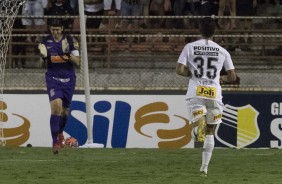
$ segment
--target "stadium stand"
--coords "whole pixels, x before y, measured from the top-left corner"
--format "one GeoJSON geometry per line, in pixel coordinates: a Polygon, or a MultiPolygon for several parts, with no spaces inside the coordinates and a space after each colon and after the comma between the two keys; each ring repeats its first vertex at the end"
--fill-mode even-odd
{"type": "MultiPolygon", "coordinates": [[[[197,29],[184,30],[186,29],[171,29],[165,30],[157,29],[135,30],[138,32],[139,40],[135,42],[123,41],[121,42],[116,38],[123,34],[131,34],[131,31],[119,29],[120,30],[113,29],[109,29],[105,31],[102,31],[98,29],[88,29],[87,32],[88,36],[94,35],[95,36],[104,35],[108,38],[104,42],[91,41],[88,42],[88,51],[90,59],[97,56],[108,62],[107,67],[114,67],[109,63],[116,63],[115,59],[116,59],[121,55],[126,54],[127,60],[130,58],[135,59],[140,59],[140,57],[136,58],[135,57],[140,54],[145,56],[146,54],[157,55],[161,61],[161,56],[170,57],[173,65],[176,58],[175,58],[183,48],[187,41],[191,41],[196,38],[197,33],[197,29]],[[185,37],[185,35],[191,35],[195,37],[185,37]],[[167,37],[164,35],[172,35],[167,37]]],[[[282,31],[279,23],[272,25],[280,28],[275,29],[269,28],[258,29],[256,28],[249,31],[243,30],[228,30],[218,31],[219,35],[225,36],[240,35],[242,31],[246,34],[250,33],[255,35],[252,42],[235,43],[231,42],[223,42],[220,44],[228,49],[231,46],[236,46],[236,48],[230,50],[236,65],[243,67],[249,63],[242,60],[252,59],[256,58],[259,63],[255,66],[264,65],[266,60],[272,60],[273,64],[279,61],[282,57],[281,52],[278,52],[281,45],[281,38],[276,38],[275,35],[281,35],[282,31]],[[248,49],[247,51],[239,48],[247,45],[248,49]],[[264,35],[271,35],[274,37],[264,37],[264,35]]],[[[39,68],[43,66],[38,64],[39,56],[36,48],[38,43],[30,43],[22,41],[14,40],[10,43],[10,48],[17,46],[25,47],[27,53],[24,55],[15,55],[12,49],[9,50],[7,68],[13,68],[13,61],[17,58],[26,58],[26,68],[39,68]]],[[[28,30],[19,28],[15,28],[12,34],[45,34],[47,30],[28,30]]],[[[152,66],[144,65],[145,69],[152,66]]],[[[79,29],[74,31],[79,32],[79,29]]]]}
{"type": "MultiPolygon", "coordinates": [[[[114,84],[110,80],[117,73],[122,73],[123,77],[120,78],[119,83],[114,87],[127,87],[129,86],[138,87],[138,82],[131,82],[124,84],[129,79],[127,74],[137,72],[139,76],[149,75],[144,78],[149,80],[152,73],[161,75],[154,77],[162,79],[162,71],[167,71],[174,76],[175,63],[183,47],[186,43],[197,39],[198,32],[196,27],[183,28],[167,27],[155,28],[147,25],[133,30],[123,29],[109,26],[107,29],[95,29],[91,28],[87,29],[87,38],[106,38],[104,39],[88,39],[87,45],[88,49],[89,64],[90,74],[96,77],[95,80],[107,80],[102,84],[96,81],[91,85],[101,87],[114,84]],[[125,35],[131,39],[117,39],[125,35]],[[104,74],[98,77],[98,73],[104,74]]],[[[231,53],[236,68],[242,76],[252,72],[254,77],[262,71],[270,73],[274,73],[282,68],[281,40],[282,38],[281,10],[278,11],[276,6],[261,4],[258,8],[258,13],[255,17],[251,17],[253,26],[251,30],[239,29],[226,29],[218,30],[215,39],[231,53]],[[276,14],[270,13],[274,7],[276,14]],[[238,42],[240,37],[246,42],[238,42]],[[252,38],[252,42],[248,42],[246,38],[252,38]]],[[[36,71],[37,68],[40,74],[45,67],[40,58],[37,49],[37,43],[29,43],[24,41],[11,39],[7,59],[6,71],[7,75],[6,79],[12,78],[17,72],[18,75],[36,71]],[[14,63],[16,59],[25,58],[25,69],[20,70],[16,70],[14,63]],[[18,45],[26,48],[25,54],[14,54],[12,48],[18,45]]],[[[46,29],[34,30],[29,30],[22,28],[14,28],[12,36],[21,35],[29,35],[34,37],[46,34],[46,29]]],[[[171,89],[184,87],[177,82],[174,81],[178,79],[171,79],[168,88],[164,81],[159,84],[150,84],[151,86],[171,89]]],[[[80,39],[79,22],[79,18],[75,17],[72,27],[65,30],[75,35],[80,39]]],[[[252,79],[245,79],[241,77],[241,81],[245,86],[253,85],[252,79]]],[[[115,25],[116,18],[112,19],[109,17],[109,25],[115,25]]],[[[173,16],[166,16],[166,19],[174,20],[173,16]]],[[[12,81],[9,85],[13,86],[12,81]]],[[[92,18],[91,15],[88,19],[92,18]]]]}

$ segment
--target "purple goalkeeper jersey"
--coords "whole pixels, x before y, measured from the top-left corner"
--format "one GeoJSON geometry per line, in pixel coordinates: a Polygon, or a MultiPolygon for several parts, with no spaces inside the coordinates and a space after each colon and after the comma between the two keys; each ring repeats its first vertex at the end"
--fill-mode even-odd
{"type": "Polygon", "coordinates": [[[75,75],[75,67],[73,63],[69,61],[66,61],[61,57],[65,54],[69,54],[72,52],[70,51],[78,50],[78,42],[77,42],[69,35],[63,35],[62,39],[58,42],[54,40],[52,35],[49,35],[42,43],[46,46],[47,50],[47,64],[46,81],[47,83],[51,82],[55,80],[64,81],[62,82],[66,85],[74,85],[76,76],[75,75]]]}

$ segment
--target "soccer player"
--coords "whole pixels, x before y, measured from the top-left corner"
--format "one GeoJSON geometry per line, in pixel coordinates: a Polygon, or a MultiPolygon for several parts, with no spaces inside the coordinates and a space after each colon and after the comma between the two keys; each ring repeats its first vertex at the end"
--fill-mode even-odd
{"type": "Polygon", "coordinates": [[[201,19],[199,25],[199,29],[201,36],[199,40],[187,44],[182,51],[177,62],[176,73],[182,76],[190,77],[188,88],[186,95],[186,99],[188,110],[188,121],[193,125],[192,133],[192,137],[195,137],[196,141],[203,142],[202,163],[200,170],[200,176],[207,176],[208,167],[214,147],[214,132],[217,124],[221,123],[222,114],[224,106],[222,102],[222,92],[220,84],[220,80],[231,82],[236,80],[236,75],[234,66],[229,53],[223,48],[216,43],[212,41],[216,26],[214,18],[206,17],[201,19]],[[220,72],[223,67],[227,72],[228,75],[220,79],[220,72]]]}
{"type": "Polygon", "coordinates": [[[53,140],[53,153],[58,154],[60,147],[63,147],[63,143],[64,139],[63,134],[63,130],[66,124],[67,120],[68,110],[74,93],[76,81],[75,66],[80,66],[79,46],[78,42],[73,38],[69,35],[63,33],[64,29],[63,25],[63,21],[60,19],[54,19],[50,22],[49,27],[50,35],[45,38],[39,45],[38,47],[43,60],[47,62],[47,71],[45,75],[46,85],[50,103],[51,111],[50,124],[52,140],[53,140]]]}

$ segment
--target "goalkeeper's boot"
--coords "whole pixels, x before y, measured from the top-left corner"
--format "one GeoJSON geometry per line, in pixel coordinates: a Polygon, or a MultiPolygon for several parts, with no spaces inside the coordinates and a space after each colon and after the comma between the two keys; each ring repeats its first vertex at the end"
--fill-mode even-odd
{"type": "Polygon", "coordinates": [[[197,141],[200,142],[204,142],[206,137],[206,123],[204,118],[203,118],[199,120],[199,123],[197,133],[197,141]]]}
{"type": "Polygon", "coordinates": [[[58,136],[58,143],[60,147],[60,148],[64,148],[65,146],[65,139],[63,133],[59,133],[58,136]]]}
{"type": "Polygon", "coordinates": [[[58,143],[54,143],[56,144],[53,144],[53,154],[58,154],[59,153],[60,145],[58,143]]]}
{"type": "Polygon", "coordinates": [[[207,173],[204,171],[200,171],[200,176],[203,177],[207,177],[207,173]]]}

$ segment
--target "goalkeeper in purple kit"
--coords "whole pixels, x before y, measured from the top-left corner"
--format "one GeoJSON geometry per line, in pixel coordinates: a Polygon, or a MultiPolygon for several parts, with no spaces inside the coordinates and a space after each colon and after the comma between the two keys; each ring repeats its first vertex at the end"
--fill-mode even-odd
{"type": "Polygon", "coordinates": [[[64,146],[64,140],[63,131],[67,121],[68,109],[71,103],[75,88],[76,81],[75,66],[80,66],[79,46],[78,42],[68,34],[64,34],[64,29],[62,20],[58,19],[53,19],[50,23],[49,28],[50,34],[46,38],[42,40],[38,47],[41,55],[44,61],[47,62],[47,71],[45,77],[46,85],[50,103],[51,111],[50,123],[51,133],[53,142],[53,153],[58,154],[60,148],[64,146]]]}

